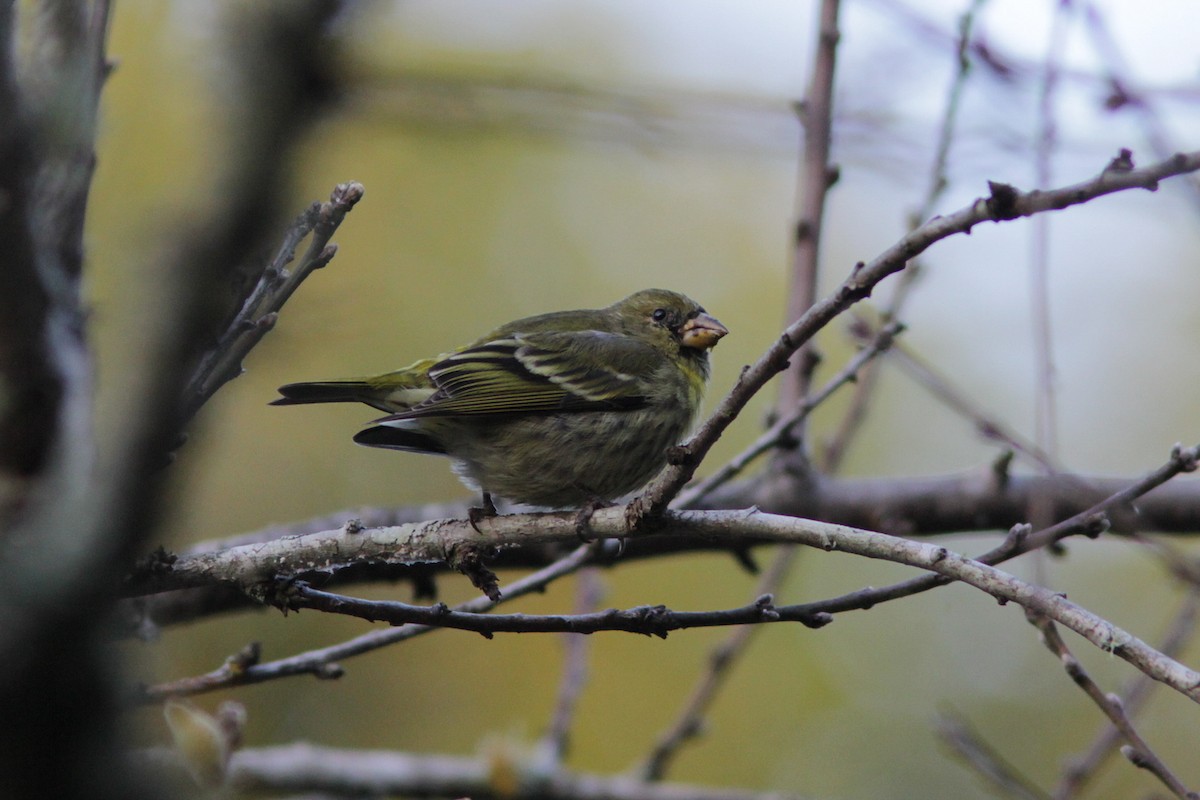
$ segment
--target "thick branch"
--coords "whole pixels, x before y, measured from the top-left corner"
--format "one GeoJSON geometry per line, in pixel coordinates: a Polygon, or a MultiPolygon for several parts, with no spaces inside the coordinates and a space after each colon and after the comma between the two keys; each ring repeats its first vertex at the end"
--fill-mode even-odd
{"type": "MultiPolygon", "coordinates": [[[[802,545],[902,563],[967,583],[1001,600],[1015,602],[1067,626],[1102,649],[1123,658],[1152,677],[1200,702],[1200,674],[1162,655],[1136,637],[1072,603],[1051,590],[1029,584],[991,566],[931,544],[845,527],[749,511],[673,512],[664,517],[661,536],[688,531],[732,549],[749,540],[802,545]]],[[[529,544],[570,541],[577,536],[574,513],[548,513],[488,518],[475,525],[466,520],[448,520],[376,530],[339,530],[282,541],[288,546],[254,545],[182,560],[172,568],[190,585],[215,581],[234,582],[263,600],[288,600],[275,596],[280,575],[286,576],[289,565],[301,570],[323,569],[351,558],[425,560],[446,557],[463,548],[482,549],[500,542],[529,544]]],[[[490,632],[505,630],[575,630],[565,616],[531,624],[526,618],[508,623],[484,622],[436,607],[420,610],[419,622],[490,632]]],[[[660,625],[672,630],[673,620],[642,611],[613,617],[609,629],[601,622],[589,622],[586,630],[614,629],[656,633],[660,625]]],[[[617,508],[596,511],[590,526],[599,537],[634,536],[626,520],[626,509],[617,508]]],[[[730,623],[784,619],[812,620],[813,605],[772,608],[769,614],[742,609],[731,612],[730,623]]],[[[408,621],[414,607],[403,604],[356,605],[353,610],[369,618],[408,621]]],[[[323,602],[330,611],[345,600],[297,587],[306,602],[323,602]]]]}
{"type": "Polygon", "coordinates": [[[677,784],[650,784],[631,777],[609,777],[562,771],[546,774],[534,764],[523,764],[514,757],[495,755],[490,759],[443,756],[419,756],[393,751],[342,750],[305,744],[243,750],[234,754],[230,767],[232,784],[244,792],[315,792],[346,796],[470,797],[479,800],[535,798],[539,800],[801,800],[797,795],[732,789],[717,789],[677,784]],[[516,778],[514,786],[497,785],[497,769],[516,778]]]}
{"type": "MultiPolygon", "coordinates": [[[[1091,512],[1097,504],[1131,488],[1133,480],[1077,476],[1011,476],[999,481],[996,473],[981,471],[965,475],[908,479],[822,479],[804,492],[784,490],[778,482],[768,484],[754,480],[722,488],[701,504],[706,507],[743,507],[753,505],[766,511],[903,535],[934,535],[975,530],[1002,531],[1027,521],[1031,499],[1052,497],[1055,519],[1091,512]]],[[[181,578],[172,575],[160,559],[150,558],[134,573],[126,587],[126,594],[156,594],[128,602],[124,612],[131,634],[142,627],[175,624],[221,612],[259,607],[245,595],[229,585],[210,585],[206,577],[195,582],[201,588],[173,591],[181,578]]],[[[1137,499],[1136,506],[1120,505],[1108,515],[1112,532],[1148,531],[1189,534],[1200,530],[1200,481],[1175,480],[1137,499]]],[[[375,527],[425,520],[435,516],[466,518],[469,503],[386,509],[353,509],[284,527],[276,526],[226,539],[200,543],[183,557],[267,543],[287,536],[324,531],[353,518],[375,527]]],[[[360,562],[356,568],[323,573],[333,586],[368,580],[428,580],[431,574],[449,569],[444,562],[410,564],[379,560],[360,562]]],[[[682,533],[668,537],[641,537],[627,540],[621,563],[640,559],[730,548],[700,537],[682,533]]],[[[556,545],[503,548],[492,562],[493,568],[539,568],[553,562],[563,551],[556,545]]],[[[757,542],[747,538],[734,553],[742,553],[757,542]]]]}

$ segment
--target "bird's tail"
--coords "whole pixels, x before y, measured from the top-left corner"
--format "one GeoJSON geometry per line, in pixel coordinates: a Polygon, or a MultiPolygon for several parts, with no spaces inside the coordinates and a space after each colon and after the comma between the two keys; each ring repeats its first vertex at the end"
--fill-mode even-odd
{"type": "Polygon", "coordinates": [[[284,405],[341,402],[361,402],[373,405],[379,392],[365,381],[353,380],[293,383],[279,387],[280,397],[272,401],[270,405],[284,405]]]}

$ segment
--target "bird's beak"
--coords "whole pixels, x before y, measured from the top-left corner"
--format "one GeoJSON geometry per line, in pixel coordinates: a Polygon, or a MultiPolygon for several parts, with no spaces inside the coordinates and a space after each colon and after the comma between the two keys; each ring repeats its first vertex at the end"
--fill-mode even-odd
{"type": "Polygon", "coordinates": [[[682,346],[699,350],[707,349],[716,345],[719,340],[730,331],[717,320],[706,313],[702,313],[687,321],[679,330],[682,346]]]}

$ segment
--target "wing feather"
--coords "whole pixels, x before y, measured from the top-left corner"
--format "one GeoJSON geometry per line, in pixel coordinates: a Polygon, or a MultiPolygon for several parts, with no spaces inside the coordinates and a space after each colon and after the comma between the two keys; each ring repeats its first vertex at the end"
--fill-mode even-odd
{"type": "Polygon", "coordinates": [[[569,411],[632,409],[646,404],[643,384],[635,374],[657,355],[653,348],[629,337],[592,330],[511,335],[488,341],[449,355],[431,366],[428,375],[437,388],[431,397],[412,408],[379,421],[395,421],[425,417],[465,415],[529,414],[569,411]]]}

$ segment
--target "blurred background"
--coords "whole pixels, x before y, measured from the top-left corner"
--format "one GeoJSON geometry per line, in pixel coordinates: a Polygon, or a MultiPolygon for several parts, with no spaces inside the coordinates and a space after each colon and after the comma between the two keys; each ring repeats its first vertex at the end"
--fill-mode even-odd
{"type": "MultiPolygon", "coordinates": [[[[177,461],[166,548],[346,509],[461,499],[467,494],[441,460],[354,446],[349,437],[375,414],[365,407],[268,408],[280,383],[377,373],[471,340],[500,322],[548,310],[604,305],[649,285],[681,290],[700,301],[733,332],[717,347],[708,410],[782,327],[801,141],[794,105],[808,86],[815,2],[597,2],[414,0],[357,4],[340,18],[335,47],[346,90],[294,156],[294,212],[348,179],[363,182],[367,194],[338,232],[339,256],[303,286],[238,378],[202,410],[177,461]]],[[[762,631],[713,710],[706,735],[678,758],[670,779],[848,797],[980,796],[981,784],[937,743],[934,715],[949,711],[966,717],[1015,765],[1045,787],[1100,728],[1101,718],[1040,644],[1021,613],[966,587],[954,587],[846,616],[820,631],[779,624],[762,631]]],[[[1198,440],[1200,195],[1174,179],[1154,193],[1128,192],[1047,217],[1061,461],[1082,474],[1137,475],[1163,462],[1173,442],[1198,440]]],[[[117,4],[109,49],[118,66],[105,91],[87,245],[102,414],[122,414],[121,372],[138,359],[139,301],[154,294],[157,250],[189,212],[211,200],[213,161],[221,155],[225,38],[236,32],[236,5],[128,1],[117,4]]],[[[249,709],[248,746],[308,740],[330,745],[457,753],[526,748],[547,726],[562,663],[561,638],[443,632],[346,662],[340,681],[283,680],[230,693],[249,709]]],[[[936,136],[954,70],[958,19],[968,3],[943,0],[851,0],[843,5],[832,155],[842,174],[829,199],[821,281],[829,288],[897,239],[927,191],[936,136]]],[[[1156,160],[1154,146],[1200,147],[1200,6],[1186,0],[1161,0],[1154,8],[1112,1],[1078,4],[1060,51],[1051,186],[1085,180],[1127,146],[1141,165],[1156,160]],[[1113,109],[1110,73],[1116,69],[1141,101],[1113,109]]],[[[1030,286],[1031,223],[982,226],[932,248],[905,315],[905,341],[989,413],[1032,436],[1036,393],[1030,286]]],[[[1032,188],[1042,71],[1056,2],[1015,0],[984,4],[974,23],[994,65],[976,65],[965,90],[940,211],[954,210],[985,193],[988,178],[1032,188]]],[[[683,703],[724,630],[691,630],[662,641],[608,632],[591,638],[590,681],[576,721],[569,763],[581,769],[619,773],[640,760],[683,703]]],[[[886,367],[870,419],[850,452],[843,475],[922,475],[986,469],[998,449],[900,372],[886,367]]],[[[1067,558],[1012,565],[1154,644],[1167,628],[1182,594],[1156,561],[1126,543],[1071,542],[1067,558]]],[[[253,639],[271,659],[343,640],[368,629],[359,621],[261,612],[165,631],[158,642],[127,647],[147,683],[208,671],[253,639]]],[[[746,603],[755,582],[728,557],[694,556],[607,571],[605,605],[709,609],[746,603]]],[[[779,601],[801,602],[908,577],[912,571],[830,553],[805,553],[779,601]]],[[[1150,743],[1195,786],[1197,707],[1164,690],[1140,728],[1150,743]]],[[[710,471],[756,436],[773,394],[768,389],[710,456],[710,471]]],[[[1076,639],[1077,654],[1110,691],[1134,671],[1076,639]]],[[[1124,796],[1152,785],[1124,763],[1104,770],[1095,796],[1124,796]]],[[[571,580],[511,610],[564,612],[574,603],[571,580]]],[[[840,324],[822,336],[828,376],[854,351],[840,324]]],[[[995,535],[951,536],[946,545],[973,554],[995,543],[995,535]]],[[[472,596],[468,581],[447,576],[438,585],[447,603],[472,596]]],[[[845,404],[841,397],[815,417],[815,435],[828,433],[845,404]]],[[[157,711],[136,715],[147,741],[164,734],[157,711]]],[[[405,587],[370,587],[370,596],[408,598],[405,587]]]]}

